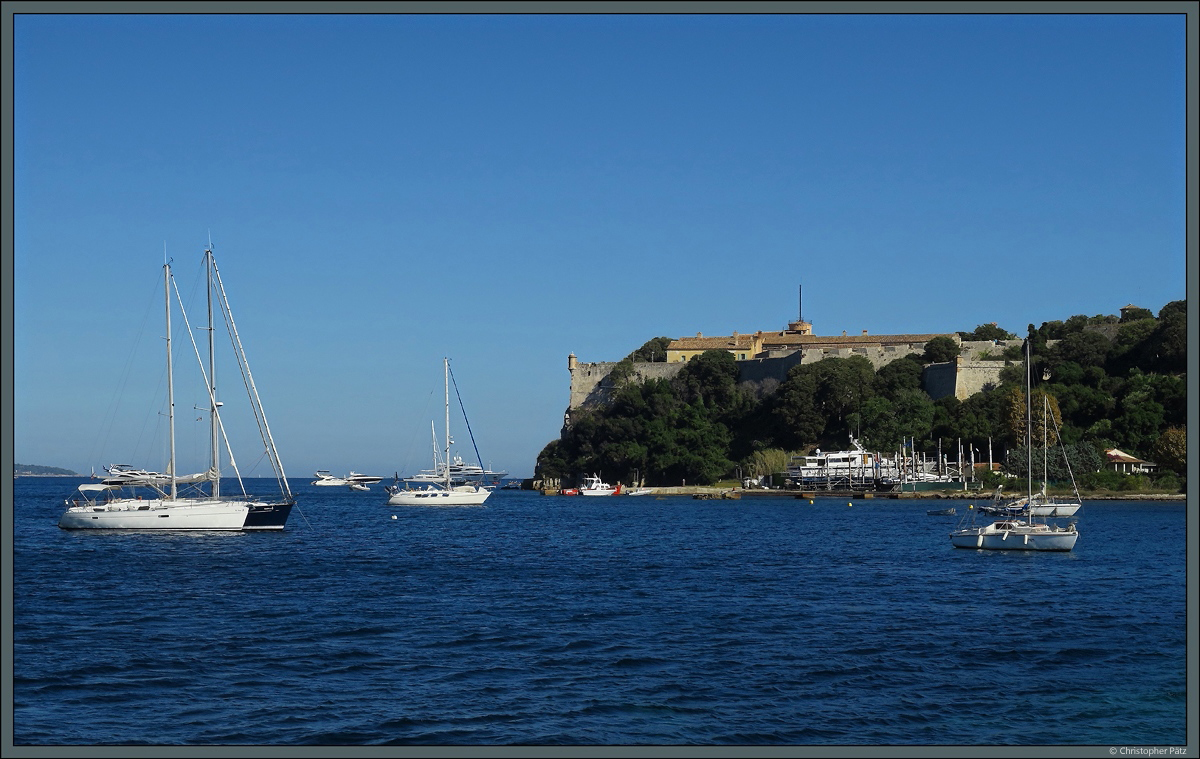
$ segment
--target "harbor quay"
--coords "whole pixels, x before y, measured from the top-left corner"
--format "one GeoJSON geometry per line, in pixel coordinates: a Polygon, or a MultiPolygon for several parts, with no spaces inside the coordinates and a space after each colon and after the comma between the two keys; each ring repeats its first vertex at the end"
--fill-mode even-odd
{"type": "MultiPolygon", "coordinates": [[[[761,498],[791,498],[803,500],[831,499],[846,500],[937,500],[942,499],[987,502],[992,494],[979,489],[959,490],[954,489],[923,491],[803,490],[799,489],[727,488],[708,486],[651,487],[650,497],[686,497],[702,499],[722,499],[735,500],[761,498]]],[[[1083,500],[1131,500],[1154,501],[1187,500],[1186,493],[1097,493],[1093,494],[1082,494],[1083,500]]],[[[560,490],[553,488],[544,488],[537,491],[545,495],[560,495],[560,490]]]]}

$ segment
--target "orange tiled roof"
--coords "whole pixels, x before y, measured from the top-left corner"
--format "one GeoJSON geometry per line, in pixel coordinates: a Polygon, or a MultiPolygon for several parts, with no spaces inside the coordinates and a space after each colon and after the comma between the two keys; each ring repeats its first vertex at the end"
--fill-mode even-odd
{"type": "Polygon", "coordinates": [[[673,341],[667,346],[668,350],[750,349],[753,345],[753,336],[741,334],[731,336],[711,337],[698,337],[682,338],[673,341]]]}
{"type": "Polygon", "coordinates": [[[949,337],[953,339],[953,334],[913,334],[891,335],[859,335],[825,336],[805,335],[783,332],[762,333],[761,338],[764,345],[793,345],[798,347],[842,344],[853,345],[925,343],[936,337],[949,337]]]}

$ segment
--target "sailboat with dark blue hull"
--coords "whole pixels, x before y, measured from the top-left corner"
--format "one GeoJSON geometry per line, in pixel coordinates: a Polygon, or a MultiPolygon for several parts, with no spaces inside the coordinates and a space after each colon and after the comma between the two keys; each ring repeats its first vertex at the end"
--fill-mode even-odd
{"type": "MultiPolygon", "coordinates": [[[[205,261],[208,274],[208,312],[210,341],[213,334],[213,313],[214,289],[234,351],[264,447],[264,454],[271,466],[279,488],[279,499],[251,499],[242,530],[283,530],[295,502],[273,439],[266,417],[234,320],[210,244],[205,253],[205,261]]],[[[214,352],[210,342],[208,381],[213,384],[210,394],[212,417],[219,423],[219,409],[221,405],[216,399],[214,352]]],[[[219,450],[215,429],[212,444],[214,461],[219,467],[219,450]]],[[[230,464],[237,470],[230,451],[230,464]]],[[[214,493],[219,484],[219,480],[213,483],[214,493]]]]}
{"type": "Polygon", "coordinates": [[[232,315],[210,246],[205,252],[208,296],[208,362],[205,366],[173,278],[169,261],[164,264],[167,400],[170,447],[167,471],[162,473],[115,464],[108,468],[109,476],[98,483],[88,482],[78,486],[78,494],[66,500],[67,509],[58,522],[66,530],[283,530],[295,502],[285,476],[232,315]],[[215,299],[219,304],[265,448],[265,457],[269,460],[280,488],[280,498],[263,499],[247,494],[222,422],[222,402],[217,400],[213,307],[215,299]],[[187,329],[205,385],[210,419],[210,464],[206,472],[181,476],[176,473],[175,412],[171,330],[172,290],[187,329]],[[222,495],[222,470],[221,441],[223,437],[239,495],[222,495]],[[138,495],[138,488],[149,496],[138,495]]]}
{"type": "Polygon", "coordinates": [[[266,504],[253,504],[248,512],[242,530],[280,530],[284,528],[295,501],[286,500],[278,503],[266,504]]]}

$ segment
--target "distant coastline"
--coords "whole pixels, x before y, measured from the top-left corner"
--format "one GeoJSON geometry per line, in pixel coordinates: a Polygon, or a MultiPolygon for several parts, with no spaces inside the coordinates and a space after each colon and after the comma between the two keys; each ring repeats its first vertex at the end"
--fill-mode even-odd
{"type": "Polygon", "coordinates": [[[56,467],[37,465],[20,464],[14,464],[14,477],[25,476],[82,476],[72,470],[56,467]]]}

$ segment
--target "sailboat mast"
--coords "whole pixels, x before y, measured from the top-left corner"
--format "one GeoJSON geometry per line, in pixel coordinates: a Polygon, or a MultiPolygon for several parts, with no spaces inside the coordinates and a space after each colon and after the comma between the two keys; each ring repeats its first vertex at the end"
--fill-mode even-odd
{"type": "Polygon", "coordinates": [[[1032,501],[1032,454],[1031,450],[1032,440],[1031,391],[1031,342],[1027,339],[1026,346],[1026,395],[1027,417],[1026,435],[1027,461],[1027,494],[1030,504],[1032,501]]]}
{"type": "Polygon", "coordinates": [[[448,492],[451,488],[450,457],[450,426],[449,381],[448,358],[444,358],[445,392],[445,457],[444,461],[446,480],[446,488],[448,492]]]}
{"type": "Polygon", "coordinates": [[[164,264],[165,319],[166,329],[166,346],[169,430],[169,452],[168,473],[170,480],[170,494],[172,501],[177,497],[174,409],[173,376],[171,336],[170,268],[169,262],[164,264]]]}
{"type": "Polygon", "coordinates": [[[1042,492],[1044,496],[1048,485],[1048,431],[1049,419],[1048,399],[1043,393],[1043,479],[1042,492]]]}
{"type": "Polygon", "coordinates": [[[212,253],[211,244],[205,251],[205,265],[207,289],[208,335],[209,365],[210,425],[210,463],[214,476],[212,482],[211,491],[214,498],[220,495],[220,469],[217,412],[215,368],[215,327],[213,313],[212,253]]]}

